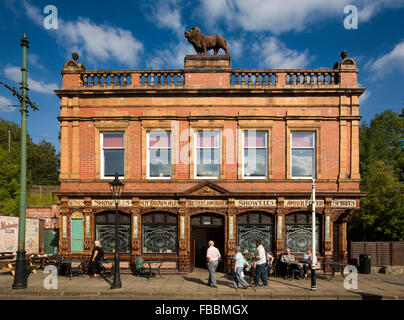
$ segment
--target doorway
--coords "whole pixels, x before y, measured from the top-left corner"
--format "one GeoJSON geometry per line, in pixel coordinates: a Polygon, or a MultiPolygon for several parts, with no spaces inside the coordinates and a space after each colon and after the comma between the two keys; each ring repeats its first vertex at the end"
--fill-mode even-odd
{"type": "Polygon", "coordinates": [[[224,268],[224,250],[225,246],[224,231],[224,224],[223,217],[210,213],[206,213],[191,217],[191,242],[190,246],[191,250],[191,268],[192,272],[196,268],[200,268],[207,269],[206,254],[208,247],[208,243],[210,240],[214,241],[214,245],[219,251],[222,257],[222,262],[219,263],[217,271],[223,272],[224,268]]]}

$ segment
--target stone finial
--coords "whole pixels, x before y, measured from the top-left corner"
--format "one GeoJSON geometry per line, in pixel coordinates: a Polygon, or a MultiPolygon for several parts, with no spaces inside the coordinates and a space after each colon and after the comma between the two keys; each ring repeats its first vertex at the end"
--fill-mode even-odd
{"type": "Polygon", "coordinates": [[[77,52],[73,52],[72,55],[73,60],[77,62],[77,61],[79,58],[79,56],[77,52]]]}
{"type": "Polygon", "coordinates": [[[77,61],[79,58],[79,56],[77,52],[73,52],[72,55],[72,60],[68,60],[64,65],[62,72],[77,73],[75,72],[85,71],[85,68],[83,64],[77,62],[77,61]]]}
{"type": "Polygon", "coordinates": [[[347,58],[348,54],[347,50],[343,50],[340,54],[340,55],[343,60],[347,58]]]}

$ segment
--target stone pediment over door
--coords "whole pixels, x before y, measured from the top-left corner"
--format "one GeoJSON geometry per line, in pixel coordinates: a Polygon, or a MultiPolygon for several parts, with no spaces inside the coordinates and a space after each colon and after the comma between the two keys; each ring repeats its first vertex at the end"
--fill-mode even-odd
{"type": "Polygon", "coordinates": [[[229,194],[229,192],[225,189],[213,183],[207,181],[202,183],[198,184],[184,192],[182,196],[210,196],[208,197],[217,196],[225,196],[229,194]]]}

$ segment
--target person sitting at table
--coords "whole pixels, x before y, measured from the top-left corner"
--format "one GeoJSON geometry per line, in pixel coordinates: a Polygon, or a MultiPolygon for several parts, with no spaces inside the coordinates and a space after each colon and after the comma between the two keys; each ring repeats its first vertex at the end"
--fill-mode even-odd
{"type": "MultiPolygon", "coordinates": [[[[304,266],[302,264],[298,263],[296,263],[296,259],[295,259],[294,255],[292,255],[289,248],[286,248],[285,254],[282,255],[281,260],[281,265],[284,272],[285,273],[284,278],[286,279],[288,278],[288,274],[291,270],[296,269],[300,269],[304,266]]],[[[300,279],[299,275],[297,273],[296,278],[296,279],[300,279]]]]}
{"type": "Polygon", "coordinates": [[[104,252],[101,244],[99,241],[95,241],[95,246],[92,252],[89,265],[90,273],[92,275],[91,279],[96,279],[100,278],[101,262],[104,258],[104,252]]]}
{"type": "MultiPolygon", "coordinates": [[[[303,263],[304,276],[305,278],[307,277],[307,273],[310,268],[312,264],[312,255],[311,248],[307,248],[306,252],[303,257],[303,260],[299,261],[303,263]]],[[[317,263],[317,258],[315,257],[314,261],[316,265],[317,263]]]]}

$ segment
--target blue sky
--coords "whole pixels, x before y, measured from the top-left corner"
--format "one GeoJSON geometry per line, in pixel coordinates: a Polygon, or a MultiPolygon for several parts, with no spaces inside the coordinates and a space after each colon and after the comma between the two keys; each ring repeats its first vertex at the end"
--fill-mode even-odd
{"type": "MultiPolygon", "coordinates": [[[[340,60],[339,53],[344,49],[356,60],[359,68],[359,83],[368,90],[361,99],[360,114],[369,122],[375,114],[387,109],[400,112],[404,102],[404,0],[205,0],[183,1],[178,0],[144,1],[114,1],[2,0],[0,6],[0,80],[18,86],[15,81],[20,81],[21,53],[20,40],[25,31],[30,42],[29,55],[29,97],[40,107],[39,111],[29,113],[28,132],[36,142],[42,139],[48,140],[59,150],[58,131],[59,99],[52,90],[61,87],[60,69],[74,50],[80,54],[79,62],[83,63],[87,69],[128,69],[183,68],[184,54],[193,54],[194,50],[184,37],[184,31],[197,24],[205,34],[221,34],[227,39],[232,59],[232,68],[331,68],[335,62],[340,60]],[[358,29],[344,29],[344,8],[347,4],[356,6],[359,13],[358,29]],[[43,22],[47,14],[43,13],[45,5],[55,5],[58,11],[58,30],[48,30],[44,28],[43,22]]],[[[5,89],[0,87],[0,117],[20,124],[20,113],[17,108],[8,106],[18,104],[18,100],[5,89]]]]}

